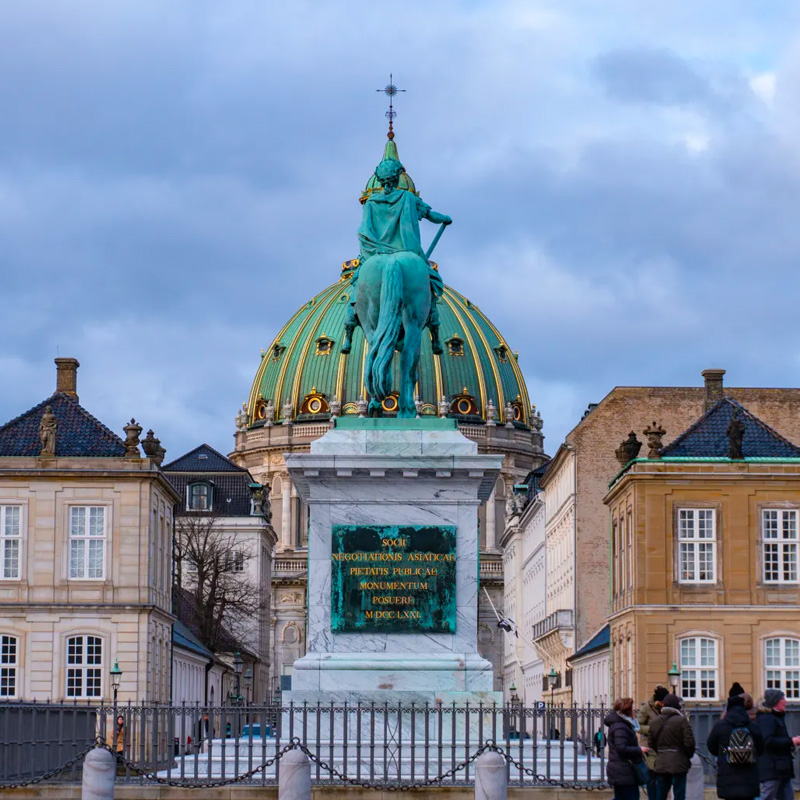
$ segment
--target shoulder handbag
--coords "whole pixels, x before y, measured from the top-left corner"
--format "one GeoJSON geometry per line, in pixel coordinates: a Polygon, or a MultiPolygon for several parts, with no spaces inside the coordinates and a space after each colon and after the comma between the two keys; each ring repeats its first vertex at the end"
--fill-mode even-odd
{"type": "Polygon", "coordinates": [[[647,785],[650,779],[650,774],[649,769],[645,761],[643,760],[639,762],[631,762],[633,769],[636,782],[638,786],[643,786],[647,785]]]}

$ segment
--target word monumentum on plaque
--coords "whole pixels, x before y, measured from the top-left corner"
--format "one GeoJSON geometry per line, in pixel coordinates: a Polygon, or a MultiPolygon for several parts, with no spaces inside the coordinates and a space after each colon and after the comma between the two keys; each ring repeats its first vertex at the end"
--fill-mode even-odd
{"type": "Polygon", "coordinates": [[[333,632],[434,633],[456,633],[456,526],[405,526],[337,525],[332,527],[332,607],[331,626],[333,632]]]}

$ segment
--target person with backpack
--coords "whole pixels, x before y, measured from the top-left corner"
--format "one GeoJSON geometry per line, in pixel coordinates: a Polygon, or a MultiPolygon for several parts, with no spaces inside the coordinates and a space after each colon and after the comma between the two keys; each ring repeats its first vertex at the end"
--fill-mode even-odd
{"type": "Polygon", "coordinates": [[[717,796],[726,800],[754,800],[760,793],[758,760],[764,751],[764,738],[758,725],[749,718],[742,694],[728,698],[725,715],[715,725],[709,735],[707,742],[708,751],[717,759],[717,796]]]}
{"type": "Polygon", "coordinates": [[[785,721],[786,698],[784,692],[778,689],[768,689],[757,708],[756,722],[763,736],[764,742],[764,756],[759,761],[759,772],[761,784],[761,800],[793,800],[794,796],[792,781],[794,776],[793,757],[794,748],[800,744],[800,736],[791,737],[788,732],[785,721]]]}
{"type": "Polygon", "coordinates": [[[613,787],[615,800],[639,800],[639,786],[646,785],[649,773],[643,756],[648,752],[648,747],[640,747],[637,740],[638,723],[633,717],[633,698],[620,698],[614,703],[613,710],[606,715],[604,723],[608,729],[607,736],[609,751],[606,769],[608,783],[613,787]]]}
{"type": "Polygon", "coordinates": [[[691,725],[681,709],[681,700],[673,694],[668,694],[663,701],[663,706],[659,715],[653,722],[649,729],[648,741],[651,753],[655,752],[654,769],[656,776],[656,800],[665,800],[672,788],[674,800],[685,800],[687,776],[696,747],[695,739],[691,725]]]}

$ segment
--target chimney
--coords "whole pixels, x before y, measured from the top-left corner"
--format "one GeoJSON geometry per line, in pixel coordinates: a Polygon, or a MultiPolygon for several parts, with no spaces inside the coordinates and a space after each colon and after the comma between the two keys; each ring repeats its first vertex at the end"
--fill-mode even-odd
{"type": "Polygon", "coordinates": [[[705,390],[704,411],[708,411],[715,403],[722,399],[724,395],[723,384],[723,377],[726,372],[724,369],[706,369],[701,373],[704,379],[705,385],[705,390]]]}
{"type": "Polygon", "coordinates": [[[57,381],[56,392],[66,394],[78,402],[77,387],[77,370],[80,365],[77,359],[66,357],[60,357],[55,359],[55,363],[57,367],[57,381]]]}

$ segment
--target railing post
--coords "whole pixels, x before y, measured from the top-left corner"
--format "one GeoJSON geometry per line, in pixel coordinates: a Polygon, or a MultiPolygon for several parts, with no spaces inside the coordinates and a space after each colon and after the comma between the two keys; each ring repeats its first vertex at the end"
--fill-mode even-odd
{"type": "Polygon", "coordinates": [[[497,751],[486,751],[479,756],[475,763],[475,800],[507,800],[507,777],[506,760],[497,751]]]}
{"type": "Polygon", "coordinates": [[[84,760],[83,768],[81,800],[113,800],[116,769],[116,759],[107,749],[98,746],[88,752],[84,760]]]}
{"type": "Polygon", "coordinates": [[[278,800],[311,800],[311,769],[310,762],[305,753],[298,749],[294,749],[287,752],[281,759],[281,767],[278,788],[278,800]]]}

